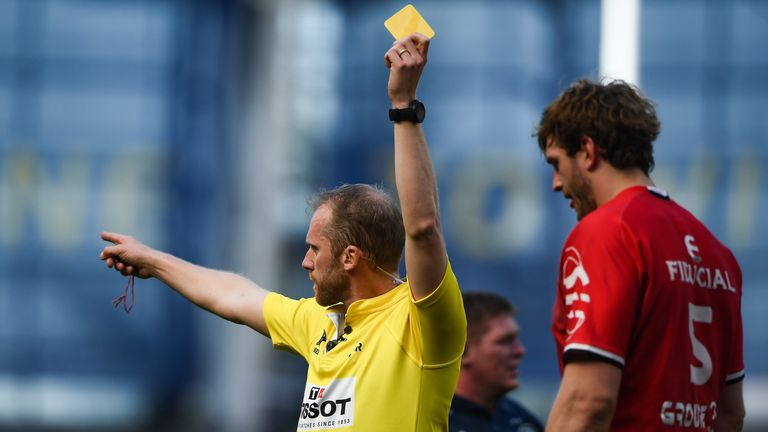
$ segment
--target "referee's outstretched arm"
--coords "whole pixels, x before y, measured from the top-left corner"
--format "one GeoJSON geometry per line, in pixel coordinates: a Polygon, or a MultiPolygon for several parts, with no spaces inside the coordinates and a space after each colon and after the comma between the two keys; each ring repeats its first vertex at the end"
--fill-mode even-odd
{"type": "Polygon", "coordinates": [[[124,275],[132,275],[142,278],[155,277],[200,307],[233,322],[246,325],[269,337],[263,314],[263,300],[269,292],[251,281],[234,273],[210,269],[198,266],[166,253],[150,248],[130,236],[103,231],[101,238],[112,243],[101,251],[100,258],[106,262],[108,267],[115,269],[124,275]]]}
{"type": "MultiPolygon", "coordinates": [[[[401,121],[394,124],[395,160],[395,179],[406,233],[405,252],[406,269],[413,296],[417,300],[430,294],[438,287],[445,273],[447,262],[446,251],[441,230],[435,177],[426,140],[420,123],[401,121]]],[[[393,108],[405,108],[416,99],[416,91],[422,71],[427,62],[428,49],[430,40],[417,32],[393,43],[392,47],[385,54],[385,63],[390,69],[388,93],[393,108]]]]}

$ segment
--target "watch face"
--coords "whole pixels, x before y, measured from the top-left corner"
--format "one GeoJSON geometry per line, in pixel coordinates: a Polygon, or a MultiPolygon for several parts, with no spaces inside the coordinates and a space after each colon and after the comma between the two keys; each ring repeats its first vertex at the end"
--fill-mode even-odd
{"type": "Polygon", "coordinates": [[[396,122],[405,121],[417,123],[422,123],[425,117],[425,106],[421,101],[413,100],[408,106],[407,108],[397,109],[389,109],[389,120],[396,122]]]}
{"type": "Polygon", "coordinates": [[[418,123],[422,123],[425,117],[425,107],[424,105],[421,101],[415,100],[412,105],[412,108],[416,118],[416,122],[418,123]]]}

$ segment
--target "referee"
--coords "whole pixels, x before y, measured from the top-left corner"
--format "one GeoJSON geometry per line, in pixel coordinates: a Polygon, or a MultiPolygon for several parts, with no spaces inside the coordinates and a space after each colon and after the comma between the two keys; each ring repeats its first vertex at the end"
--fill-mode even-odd
{"type": "Polygon", "coordinates": [[[430,40],[422,35],[414,34],[395,42],[383,57],[389,70],[388,94],[392,107],[388,114],[394,125],[395,180],[402,212],[385,192],[369,185],[347,185],[318,194],[310,203],[314,211],[306,237],[307,251],[301,263],[313,282],[313,297],[295,300],[267,290],[236,274],[201,267],[148,247],[126,235],[104,232],[101,238],[114,244],[104,248],[100,259],[123,274],[157,278],[195,304],[230,321],[248,326],[271,339],[274,346],[304,358],[309,363],[302,405],[297,407],[298,430],[367,431],[447,431],[448,411],[457,380],[466,334],[466,323],[459,286],[448,261],[438,211],[436,183],[422,127],[425,106],[416,99],[416,89],[426,60],[430,40]],[[405,252],[406,281],[396,274],[403,248],[405,252]]]}

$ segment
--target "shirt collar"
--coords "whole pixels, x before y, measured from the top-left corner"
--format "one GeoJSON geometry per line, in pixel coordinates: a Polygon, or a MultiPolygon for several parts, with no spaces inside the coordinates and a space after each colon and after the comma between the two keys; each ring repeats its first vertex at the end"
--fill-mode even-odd
{"type": "MultiPolygon", "coordinates": [[[[357,300],[350,305],[346,312],[346,321],[348,322],[361,316],[365,316],[376,311],[389,307],[392,304],[410,296],[410,288],[407,281],[382,294],[375,297],[357,300]]],[[[326,309],[328,313],[337,313],[339,304],[327,307],[326,309]]]]}

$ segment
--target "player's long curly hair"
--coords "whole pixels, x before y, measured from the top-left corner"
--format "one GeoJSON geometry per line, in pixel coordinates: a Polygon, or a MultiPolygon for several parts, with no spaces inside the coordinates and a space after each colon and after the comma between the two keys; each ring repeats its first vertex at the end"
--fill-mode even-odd
{"type": "Polygon", "coordinates": [[[332,217],[322,233],[329,239],[333,256],[338,257],[348,245],[358,246],[367,254],[367,258],[388,271],[396,273],[405,243],[405,231],[399,207],[389,194],[379,187],[365,184],[346,184],[334,189],[321,191],[308,200],[310,210],[315,211],[322,205],[328,204],[332,211],[332,217]]]}
{"type": "Polygon", "coordinates": [[[586,135],[594,141],[601,156],[617,169],[625,170],[638,168],[648,175],[654,166],[653,149],[652,145],[660,132],[660,123],[653,103],[644,97],[639,89],[622,81],[615,81],[604,84],[580,79],[567,89],[544,110],[536,134],[540,150],[545,152],[549,138],[563,148],[570,157],[574,155],[581,149],[581,138],[586,135]]]}

